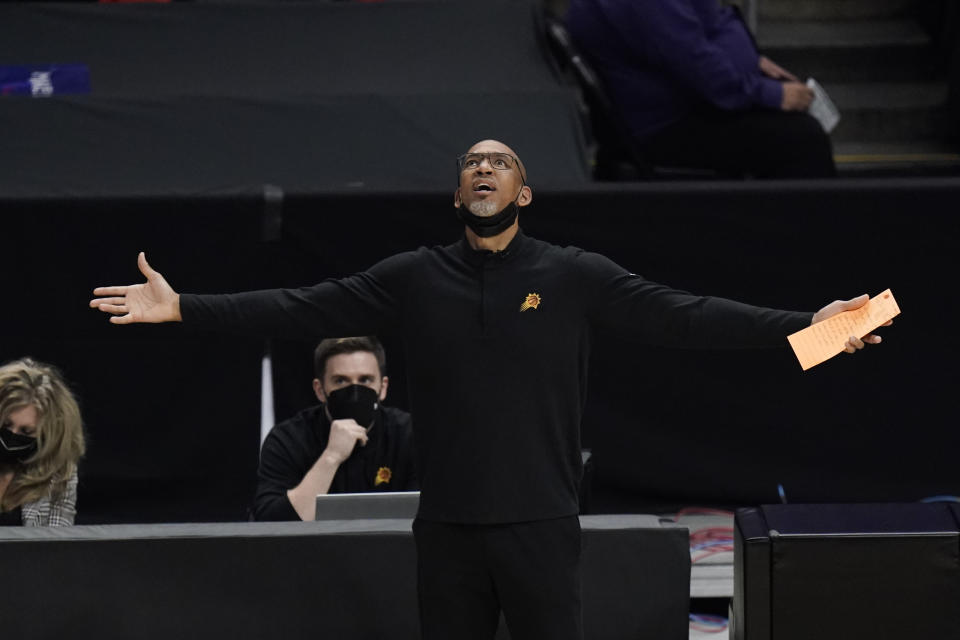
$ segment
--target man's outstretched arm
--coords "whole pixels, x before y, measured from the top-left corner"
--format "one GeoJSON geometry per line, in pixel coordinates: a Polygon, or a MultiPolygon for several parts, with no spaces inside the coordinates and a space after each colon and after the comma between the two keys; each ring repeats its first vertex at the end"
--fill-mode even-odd
{"type": "Polygon", "coordinates": [[[214,295],[180,294],[173,290],[163,277],[148,265],[143,254],[138,257],[139,268],[147,280],[144,284],[96,288],[90,306],[112,315],[110,321],[116,324],[173,322],[186,322],[196,329],[215,330],[257,336],[314,339],[333,336],[374,335],[398,325],[401,320],[402,295],[409,283],[418,281],[410,274],[417,258],[413,251],[388,257],[365,271],[342,278],[325,280],[312,286],[293,289],[271,289],[214,295]]]}
{"type": "MultiPolygon", "coordinates": [[[[695,348],[738,348],[783,346],[788,335],[842,312],[858,309],[868,302],[869,296],[863,295],[847,300],[836,300],[826,305],[814,314],[807,312],[791,312],[753,306],[726,299],[693,295],[652,282],[627,271],[599,254],[584,252],[577,255],[579,273],[583,275],[581,282],[593,321],[599,325],[659,346],[695,348]]],[[[880,344],[880,335],[870,334],[866,336],[849,336],[843,346],[844,352],[854,353],[868,344],[880,344]]]]}
{"type": "Polygon", "coordinates": [[[142,251],[138,256],[138,267],[147,280],[145,283],[133,285],[101,287],[94,289],[93,293],[96,298],[90,301],[90,307],[112,315],[110,322],[116,324],[178,322],[182,320],[180,309],[180,296],[167,282],[161,274],[150,267],[142,251]]]}

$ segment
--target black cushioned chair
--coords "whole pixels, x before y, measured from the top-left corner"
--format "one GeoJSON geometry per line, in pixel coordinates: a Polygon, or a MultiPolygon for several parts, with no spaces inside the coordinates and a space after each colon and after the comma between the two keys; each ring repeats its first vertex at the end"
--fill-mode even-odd
{"type": "Polygon", "coordinates": [[[588,122],[595,149],[594,177],[599,180],[644,179],[674,179],[678,178],[701,179],[716,177],[714,171],[708,170],[656,166],[646,156],[641,147],[635,143],[626,123],[613,104],[603,82],[591,65],[574,44],[565,26],[555,18],[547,18],[546,23],[546,33],[549,46],[560,65],[561,72],[576,83],[580,89],[583,100],[584,120],[588,122]]]}

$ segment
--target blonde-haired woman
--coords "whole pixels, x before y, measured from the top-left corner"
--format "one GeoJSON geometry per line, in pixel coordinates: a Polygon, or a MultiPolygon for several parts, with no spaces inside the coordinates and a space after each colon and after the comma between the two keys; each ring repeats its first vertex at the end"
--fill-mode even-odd
{"type": "Polygon", "coordinates": [[[72,525],[76,512],[77,482],[77,464],[85,449],[81,417],[77,402],[55,367],[29,359],[22,359],[0,366],[0,525],[47,526],[72,525]]]}

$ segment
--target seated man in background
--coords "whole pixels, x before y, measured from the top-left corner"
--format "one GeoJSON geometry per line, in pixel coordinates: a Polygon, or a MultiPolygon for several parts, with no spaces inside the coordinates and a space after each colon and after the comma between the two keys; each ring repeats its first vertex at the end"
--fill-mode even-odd
{"type": "Polygon", "coordinates": [[[653,165],[712,169],[723,175],[768,178],[817,178],[836,174],[830,139],[817,121],[807,113],[814,92],[787,71],[758,53],[751,35],[735,9],[721,6],[717,0],[571,0],[565,20],[572,39],[597,69],[636,143],[653,165]]]}
{"type": "Polygon", "coordinates": [[[323,340],[317,347],[314,356],[315,378],[312,386],[321,404],[305,409],[292,418],[276,425],[267,436],[262,446],[253,516],[257,520],[313,520],[315,515],[315,499],[318,494],[413,490],[417,488],[414,468],[411,419],[408,413],[381,405],[387,394],[388,379],[385,375],[385,352],[379,341],[373,336],[323,340]]]}

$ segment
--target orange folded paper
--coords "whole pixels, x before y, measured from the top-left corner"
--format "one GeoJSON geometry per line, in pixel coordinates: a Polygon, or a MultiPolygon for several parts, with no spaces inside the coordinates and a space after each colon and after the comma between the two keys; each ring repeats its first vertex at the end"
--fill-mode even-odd
{"type": "Polygon", "coordinates": [[[890,288],[870,300],[859,309],[842,312],[788,336],[789,342],[803,369],[806,370],[842,352],[846,343],[850,336],[863,337],[901,313],[890,288]]]}

